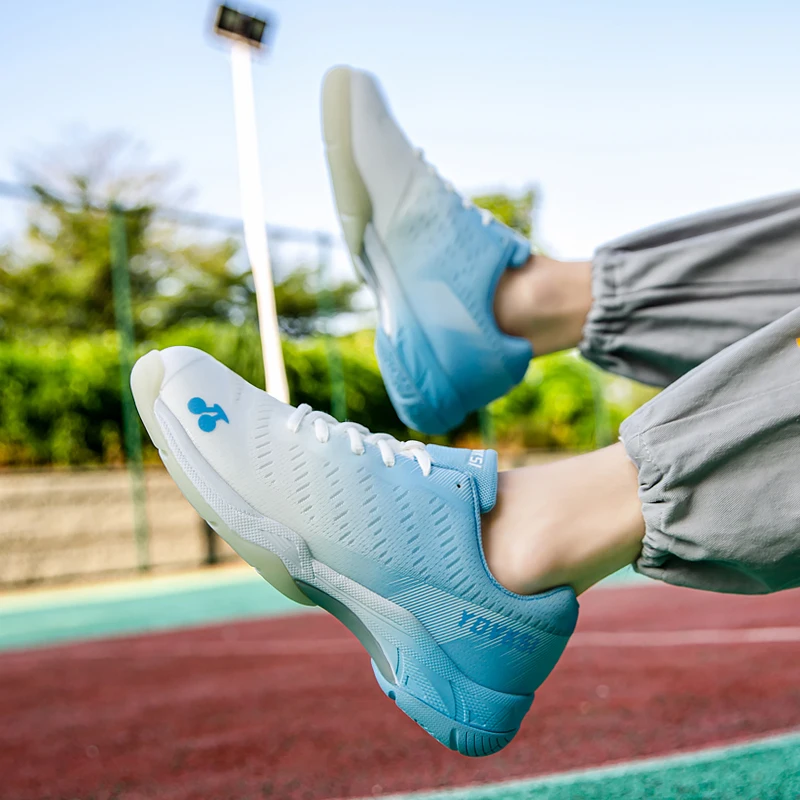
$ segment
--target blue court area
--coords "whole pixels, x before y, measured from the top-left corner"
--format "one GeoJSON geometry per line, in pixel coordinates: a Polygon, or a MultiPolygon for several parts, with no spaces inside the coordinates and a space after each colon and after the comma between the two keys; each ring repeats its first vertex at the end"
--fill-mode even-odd
{"type": "MultiPolygon", "coordinates": [[[[281,614],[315,612],[312,608],[299,606],[276,591],[255,572],[246,568],[219,568],[184,575],[142,578],[115,583],[40,591],[23,591],[0,595],[0,650],[148,632],[281,614]]],[[[604,585],[639,584],[647,580],[630,570],[624,570],[605,580],[604,585]]]]}
{"type": "Polygon", "coordinates": [[[22,592],[0,597],[0,650],[139,633],[217,623],[229,620],[254,618],[282,613],[307,612],[309,608],[300,606],[281,595],[252,570],[224,568],[177,576],[145,578],[121,583],[43,591],[22,592]]]}

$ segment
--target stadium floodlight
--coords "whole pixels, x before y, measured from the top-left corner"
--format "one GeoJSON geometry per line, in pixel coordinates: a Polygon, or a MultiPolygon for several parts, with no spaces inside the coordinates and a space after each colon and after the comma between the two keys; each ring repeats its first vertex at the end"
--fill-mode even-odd
{"type": "Polygon", "coordinates": [[[277,317],[272,272],[269,254],[260,170],[251,61],[252,50],[263,50],[273,27],[269,15],[259,12],[259,16],[244,13],[228,5],[219,5],[215,19],[214,32],[231,41],[231,60],[240,188],[245,244],[252,271],[256,294],[260,336],[265,370],[267,391],[281,401],[289,403],[289,392],[282,352],[277,317]]]}

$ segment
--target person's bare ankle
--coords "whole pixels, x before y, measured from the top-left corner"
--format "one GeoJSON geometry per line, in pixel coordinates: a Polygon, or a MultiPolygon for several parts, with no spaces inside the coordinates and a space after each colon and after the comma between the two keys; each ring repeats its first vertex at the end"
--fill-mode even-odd
{"type": "Polygon", "coordinates": [[[499,281],[494,300],[494,311],[499,328],[508,334],[528,339],[531,343],[535,354],[539,355],[573,347],[580,341],[583,326],[591,304],[591,262],[562,262],[537,254],[520,268],[505,270],[499,281]]]}
{"type": "MultiPolygon", "coordinates": [[[[558,564],[557,539],[549,530],[551,523],[546,513],[537,513],[530,517],[519,501],[523,482],[520,471],[499,473],[497,500],[494,509],[482,517],[482,536],[484,555],[489,570],[497,581],[508,590],[523,595],[532,594],[552,588],[556,585],[551,576],[561,571],[558,564]]],[[[535,485],[541,467],[525,468],[525,483],[535,485]]]]}
{"type": "Polygon", "coordinates": [[[498,477],[498,498],[494,509],[481,519],[484,554],[489,570],[500,584],[517,594],[533,594],[564,585],[571,586],[578,595],[603,578],[635,560],[640,551],[644,530],[636,471],[620,443],[600,450],[542,466],[534,466],[502,473],[498,477]]]}

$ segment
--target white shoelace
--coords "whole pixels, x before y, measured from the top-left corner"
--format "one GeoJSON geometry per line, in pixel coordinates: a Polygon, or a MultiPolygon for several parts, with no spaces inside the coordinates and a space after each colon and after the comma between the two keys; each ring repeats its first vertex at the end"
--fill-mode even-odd
{"type": "Polygon", "coordinates": [[[372,444],[378,447],[385,465],[392,468],[395,464],[395,456],[399,455],[417,460],[424,476],[429,476],[433,462],[430,454],[423,443],[415,440],[401,442],[388,434],[371,432],[365,427],[355,422],[340,422],[327,413],[313,410],[308,404],[302,404],[293,411],[287,422],[287,428],[295,434],[304,420],[313,424],[315,435],[320,444],[329,441],[331,430],[337,429],[346,431],[350,441],[351,451],[357,455],[363,455],[365,451],[365,444],[372,444]]]}
{"type": "Polygon", "coordinates": [[[443,179],[434,166],[427,162],[424,157],[424,151],[420,148],[416,148],[415,152],[420,161],[425,165],[429,173],[439,178],[442,182],[446,190],[460,197],[462,201],[462,206],[466,209],[473,209],[479,212],[483,226],[489,226],[494,218],[493,214],[486,209],[479,208],[473,203],[459,194],[451,183],[443,179]]]}

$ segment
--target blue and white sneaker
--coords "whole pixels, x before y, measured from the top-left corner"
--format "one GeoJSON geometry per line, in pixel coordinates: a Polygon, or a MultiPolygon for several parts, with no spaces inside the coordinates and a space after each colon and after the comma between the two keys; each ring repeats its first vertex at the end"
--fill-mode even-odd
{"type": "Polygon", "coordinates": [[[379,686],[402,710],[445,746],[472,757],[498,752],[514,737],[537,689],[556,664],[576,623],[578,605],[570,587],[526,597],[507,592],[488,572],[481,548],[481,515],[494,507],[497,483],[497,453],[401,442],[386,434],[373,434],[356,423],[342,423],[305,405],[293,409],[252,386],[208,355],[189,347],[175,347],[146,354],[134,367],[131,383],[138,411],[170,474],[197,511],[248,562],[277,588],[297,601],[321,606],[345,624],[368,650],[379,686]]]}
{"type": "Polygon", "coordinates": [[[503,395],[523,378],[533,353],[527,340],[504,334],[498,327],[492,310],[497,282],[505,268],[522,266],[532,253],[529,242],[465,200],[424,161],[420,152],[412,147],[390,113],[374,76],[348,67],[337,67],[326,73],[322,93],[323,134],[333,190],[344,235],[356,267],[377,295],[380,319],[375,348],[383,377],[398,415],[410,427],[430,434],[443,433],[457,426],[468,413],[503,395]]]}

